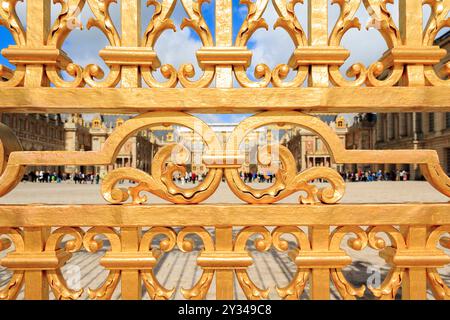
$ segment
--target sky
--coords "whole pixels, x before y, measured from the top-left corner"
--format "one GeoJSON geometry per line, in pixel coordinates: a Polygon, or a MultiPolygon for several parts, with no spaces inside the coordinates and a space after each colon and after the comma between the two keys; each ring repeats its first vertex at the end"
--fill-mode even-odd
{"type": "MultiPolygon", "coordinates": [[[[256,64],[265,63],[272,68],[281,63],[286,63],[294,50],[294,46],[286,31],[280,28],[273,30],[273,26],[277,18],[277,14],[270,0],[263,16],[269,26],[269,32],[263,29],[257,30],[247,46],[253,51],[252,65],[247,72],[251,78],[256,64]]],[[[201,47],[200,39],[191,29],[187,28],[180,30],[180,25],[183,18],[187,16],[179,0],[172,15],[172,19],[177,27],[176,33],[170,30],[164,32],[157,43],[155,49],[163,64],[168,63],[173,65],[178,69],[181,63],[194,63],[198,76],[202,73],[196,62],[195,52],[201,47]],[[182,47],[183,54],[179,54],[182,47]]],[[[363,27],[360,31],[353,29],[344,36],[342,45],[351,51],[351,55],[341,69],[344,73],[347,68],[357,62],[361,62],[366,66],[378,59],[387,48],[383,39],[377,30],[366,30],[365,26],[370,19],[362,3],[357,14],[363,27]]],[[[63,46],[63,50],[71,57],[74,62],[82,66],[93,63],[100,65],[105,71],[109,70],[98,56],[98,51],[109,44],[106,38],[96,27],[89,30],[85,29],[72,31],[63,46]]],[[[234,39],[247,14],[247,7],[237,0],[233,0],[233,37],[234,39]]],[[[208,122],[238,122],[249,115],[212,115],[198,115],[208,122]]],[[[214,15],[215,0],[203,5],[203,15],[214,37],[214,15]]],[[[307,20],[307,0],[304,0],[305,4],[297,4],[295,11],[304,30],[308,35],[307,20]]],[[[145,7],[147,1],[142,0],[142,33],[144,32],[153,13],[154,7],[145,7]]],[[[0,49],[15,43],[6,28],[0,26],[0,49]]],[[[120,0],[110,6],[111,15],[117,30],[120,30],[120,0]]],[[[339,15],[339,6],[329,4],[329,31],[330,33],[339,15]]],[[[85,26],[89,18],[93,16],[87,2],[80,16],[81,21],[85,26]]],[[[18,2],[17,11],[22,23],[26,26],[25,15],[25,2],[18,2]]],[[[398,0],[395,0],[393,5],[387,5],[398,26],[398,0]]],[[[60,11],[60,4],[52,6],[52,22],[60,11]]],[[[430,11],[428,7],[424,7],[424,25],[428,17],[430,11]]],[[[4,58],[0,55],[0,63],[12,67],[4,58]]]]}

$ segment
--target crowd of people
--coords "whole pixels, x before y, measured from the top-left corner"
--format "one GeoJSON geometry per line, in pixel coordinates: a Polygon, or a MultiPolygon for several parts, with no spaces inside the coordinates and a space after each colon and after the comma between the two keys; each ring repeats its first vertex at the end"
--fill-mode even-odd
{"type": "Polygon", "coordinates": [[[40,171],[32,171],[24,175],[22,181],[37,183],[50,183],[73,182],[76,184],[85,184],[89,183],[94,184],[99,184],[100,180],[100,174],[86,174],[81,172],[77,172],[72,174],[57,172],[59,173],[53,172],[44,171],[40,171]]]}
{"type": "Polygon", "coordinates": [[[197,182],[202,182],[206,176],[206,174],[199,174],[195,172],[186,172],[183,176],[180,172],[176,172],[173,178],[173,180],[178,182],[179,183],[184,184],[191,183],[195,184],[197,182]]]}
{"type": "MultiPolygon", "coordinates": [[[[22,181],[26,181],[36,183],[51,183],[72,182],[76,184],[99,184],[101,178],[99,174],[87,174],[80,172],[69,174],[68,173],[41,171],[31,171],[23,177],[22,181]]],[[[375,171],[365,170],[366,171],[359,170],[356,172],[346,171],[340,173],[343,178],[346,182],[361,182],[384,181],[406,181],[410,180],[410,176],[409,172],[405,170],[387,171],[383,172],[382,170],[375,171]]],[[[244,183],[273,183],[275,179],[275,175],[269,172],[268,173],[256,172],[244,172],[240,171],[239,174],[244,183]]],[[[183,184],[191,183],[193,184],[202,182],[206,176],[206,174],[198,174],[194,172],[187,172],[183,175],[177,172],[174,176],[174,181],[183,184]]]]}
{"type": "Polygon", "coordinates": [[[242,172],[241,170],[240,175],[241,179],[246,183],[258,182],[259,183],[272,183],[275,177],[274,176],[271,172],[264,173],[260,172],[242,172]]]}
{"type": "Polygon", "coordinates": [[[341,172],[341,175],[346,182],[361,182],[384,181],[406,181],[410,180],[410,173],[405,170],[387,171],[383,172],[382,170],[375,171],[367,170],[363,171],[359,170],[356,172],[351,172],[349,171],[341,172]]]}

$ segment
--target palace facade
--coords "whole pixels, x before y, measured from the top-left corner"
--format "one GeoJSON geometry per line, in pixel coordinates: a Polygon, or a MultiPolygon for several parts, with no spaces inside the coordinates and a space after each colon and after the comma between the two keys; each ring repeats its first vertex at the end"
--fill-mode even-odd
{"type": "MultiPolygon", "coordinates": [[[[25,151],[56,151],[60,150],[73,151],[99,151],[108,137],[115,128],[123,124],[127,117],[96,114],[91,122],[86,122],[81,114],[72,114],[68,115],[52,114],[43,115],[39,114],[25,114],[2,113],[0,117],[0,121],[10,127],[18,138],[25,151]]],[[[121,167],[134,167],[149,173],[151,169],[151,160],[158,149],[159,143],[150,130],[143,130],[132,137],[124,144],[120,150],[115,163],[108,166],[68,166],[55,168],[47,166],[33,167],[28,167],[27,172],[38,170],[71,174],[81,172],[87,174],[99,174],[103,177],[107,171],[121,167]]]]}
{"type": "MultiPolygon", "coordinates": [[[[327,147],[321,138],[314,133],[306,129],[298,127],[290,127],[283,136],[281,143],[284,145],[290,150],[297,162],[297,170],[301,171],[312,167],[319,166],[331,167],[340,171],[343,169],[343,165],[338,165],[334,163],[327,147]]],[[[346,119],[342,116],[330,115],[319,115],[318,117],[330,126],[340,139],[343,145],[346,146],[346,139],[348,131],[346,119]]]]}
{"type": "MultiPolygon", "coordinates": [[[[377,149],[381,150],[392,149],[432,149],[437,151],[442,166],[447,173],[450,174],[450,112],[443,113],[433,112],[412,112],[410,113],[395,113],[361,114],[355,118],[353,126],[349,128],[347,136],[347,149],[377,149]]],[[[409,172],[412,179],[418,179],[422,178],[420,171],[417,165],[400,163],[396,165],[392,164],[370,165],[360,164],[346,165],[346,169],[351,171],[362,170],[382,170],[386,172],[400,170],[405,170],[409,172]]],[[[435,40],[435,44],[446,49],[448,53],[435,68],[439,71],[445,70],[444,66],[450,61],[450,31],[435,40]]],[[[443,78],[448,77],[444,72],[440,72],[443,78]]]]}

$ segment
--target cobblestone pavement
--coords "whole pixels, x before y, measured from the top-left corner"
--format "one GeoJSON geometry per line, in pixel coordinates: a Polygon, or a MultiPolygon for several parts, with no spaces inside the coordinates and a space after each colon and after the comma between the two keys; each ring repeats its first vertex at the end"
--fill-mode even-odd
{"type": "MultiPolygon", "coordinates": [[[[368,202],[372,203],[415,202],[448,202],[447,198],[436,191],[425,182],[364,182],[348,184],[346,194],[342,202],[347,203],[359,203],[368,202]]],[[[50,184],[40,184],[22,183],[10,194],[0,199],[0,204],[31,203],[71,204],[82,203],[104,203],[100,195],[98,185],[50,184]]],[[[255,260],[255,264],[249,268],[250,276],[258,286],[270,289],[270,299],[278,299],[275,287],[286,286],[295,274],[296,268],[286,254],[271,250],[265,254],[252,250],[255,260]]],[[[196,242],[196,251],[189,253],[185,253],[175,250],[163,256],[155,270],[157,276],[162,285],[168,288],[177,288],[175,299],[183,299],[179,289],[192,287],[201,274],[201,269],[195,266],[195,259],[201,244],[196,242]]],[[[74,254],[71,260],[63,269],[63,273],[67,278],[72,287],[95,288],[103,282],[108,272],[97,263],[103,254],[108,250],[108,245],[102,250],[94,254],[83,251],[74,254]]],[[[342,248],[353,258],[353,263],[344,269],[344,274],[351,283],[358,286],[365,284],[370,276],[376,281],[384,278],[389,270],[389,266],[385,264],[376,251],[371,249],[365,249],[361,251],[355,251],[345,246],[346,240],[342,248]],[[378,272],[381,278],[377,278],[378,272]]],[[[213,203],[241,203],[223,182],[214,195],[206,202],[213,203]]],[[[0,267],[0,287],[5,286],[11,274],[0,267]]],[[[440,270],[445,281],[450,285],[450,265],[440,270]]],[[[243,300],[244,296],[236,281],[235,286],[236,298],[243,300]]],[[[297,202],[298,194],[284,200],[283,202],[297,202]]],[[[149,203],[162,203],[164,202],[150,195],[149,203]]],[[[215,291],[214,281],[207,298],[212,299],[215,291]]],[[[338,294],[332,284],[332,299],[338,299],[338,294]]],[[[363,299],[374,298],[367,289],[363,299]]],[[[113,297],[120,298],[120,283],[113,297]]],[[[307,298],[309,291],[308,285],[302,298],[307,298]]],[[[144,292],[143,297],[148,300],[148,295],[144,292]]],[[[238,232],[240,228],[235,228],[234,233],[238,232]]],[[[22,291],[18,298],[24,297],[22,291]]],[[[85,292],[82,298],[88,298],[85,292]]],[[[209,229],[213,236],[214,231],[209,229]]],[[[4,256],[6,251],[0,257],[4,256]]]]}

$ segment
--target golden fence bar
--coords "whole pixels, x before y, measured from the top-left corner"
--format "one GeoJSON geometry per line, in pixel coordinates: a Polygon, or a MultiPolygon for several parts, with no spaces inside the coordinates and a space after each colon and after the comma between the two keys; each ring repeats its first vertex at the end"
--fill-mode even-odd
{"type": "Polygon", "coordinates": [[[17,138],[8,126],[0,125],[0,197],[15,189],[28,165],[107,165],[114,162],[123,143],[138,130],[161,125],[181,125],[199,133],[209,150],[203,160],[210,171],[200,186],[183,190],[172,182],[172,173],[183,169],[185,162],[169,158],[176,145],[163,146],[154,156],[151,175],[134,168],[119,168],[108,173],[99,188],[108,205],[0,205],[0,265],[13,272],[8,284],[0,289],[0,299],[16,299],[23,287],[25,299],[48,299],[51,290],[56,299],[79,299],[86,291],[89,299],[111,299],[120,284],[122,299],[141,299],[144,288],[152,299],[171,299],[175,291],[160,284],[153,270],[163,256],[175,250],[191,252],[194,246],[188,235],[198,236],[203,245],[195,261],[203,273],[192,288],[181,290],[185,299],[204,299],[215,280],[217,299],[234,299],[236,285],[248,299],[266,299],[272,291],[283,299],[300,299],[308,282],[311,299],[330,299],[332,283],[342,299],[357,299],[369,290],[377,299],[394,299],[402,287],[402,299],[427,299],[427,285],[436,299],[450,299],[450,289],[437,270],[450,263],[450,257],[443,248],[450,249],[450,203],[360,204],[339,204],[345,192],[345,182],[334,169],[319,167],[297,172],[293,156],[287,148],[279,145],[282,170],[273,186],[256,190],[246,185],[238,175],[240,160],[239,143],[253,130],[268,125],[297,125],[310,130],[323,139],[336,163],[415,163],[435,190],[450,198],[450,179],[444,171],[435,150],[346,150],[335,133],[318,118],[307,113],[391,112],[450,112],[450,61],[441,68],[434,67],[449,54],[434,43],[438,33],[450,26],[450,0],[398,0],[399,22],[393,20],[391,0],[311,0],[306,3],[293,0],[256,0],[243,2],[249,12],[233,38],[233,5],[231,0],[215,0],[214,37],[201,9],[209,3],[199,0],[158,0],[149,2],[155,9],[151,19],[144,22],[145,30],[141,30],[143,13],[140,0],[59,0],[26,0],[26,28],[16,12],[17,0],[0,0],[0,22],[11,34],[15,43],[2,50],[2,54],[15,68],[0,67],[0,113],[53,113],[92,112],[136,115],[114,131],[100,151],[23,151],[17,138]],[[294,236],[295,248],[288,253],[297,270],[291,282],[284,288],[258,288],[247,269],[255,262],[249,243],[260,253],[270,250],[289,251],[286,235],[294,236]],[[349,30],[363,27],[355,14],[363,6],[371,18],[367,27],[376,29],[384,39],[388,51],[368,65],[356,62],[344,74],[341,68],[352,53],[340,43],[349,30]],[[353,287],[341,271],[353,261],[340,246],[349,235],[348,246],[354,250],[375,249],[392,269],[378,288],[353,287]],[[110,273],[100,288],[71,289],[60,271],[74,253],[84,250],[94,254],[103,246],[102,234],[111,245],[99,262],[110,273]],[[80,65],[61,49],[74,27],[98,28],[110,44],[97,53],[109,70],[104,70],[97,64],[80,65]],[[178,67],[165,63],[156,48],[162,33],[190,27],[203,44],[196,53],[196,61],[185,61],[178,67]],[[253,61],[253,52],[248,44],[255,32],[272,32],[271,28],[282,28],[294,46],[290,59],[271,68],[261,61],[253,61]],[[189,113],[256,113],[239,124],[227,142],[220,141],[209,125],[189,113]],[[222,180],[245,205],[200,204],[215,192],[222,180]],[[149,192],[173,204],[167,205],[146,205],[140,192],[149,192]],[[182,5],[187,16],[180,25],[170,18],[177,3],[182,5]],[[330,3],[340,7],[340,14],[334,26],[328,28],[330,3]],[[296,204],[276,204],[298,190],[306,193],[296,204]],[[275,25],[269,26],[263,17],[269,6],[278,16],[275,25]],[[110,13],[111,6],[119,5],[121,26],[119,31],[110,13]],[[138,185],[127,189],[116,187],[121,180],[137,181],[138,185]],[[295,5],[307,5],[307,17],[297,17],[295,5]],[[423,6],[430,6],[431,12],[427,25],[423,26],[423,6]],[[92,18],[84,25],[79,19],[80,12],[92,13],[92,18]],[[309,182],[323,178],[329,185],[319,189],[309,182]],[[52,7],[58,5],[59,14],[51,19],[52,7]]]}
{"type": "Polygon", "coordinates": [[[450,230],[450,220],[447,203],[430,204],[372,204],[304,207],[296,205],[208,205],[190,206],[180,205],[126,206],[96,205],[3,205],[0,210],[0,233],[6,237],[2,249],[13,243],[17,248],[1,260],[1,265],[15,271],[11,283],[1,293],[1,298],[14,298],[24,284],[27,299],[47,299],[49,287],[59,299],[77,299],[83,294],[68,287],[59,270],[73,253],[83,249],[94,252],[103,246],[97,235],[104,234],[111,243],[111,248],[99,263],[112,272],[99,289],[90,289],[89,296],[94,299],[110,298],[121,278],[123,299],[140,299],[142,282],[152,298],[170,298],[174,292],[158,283],[152,272],[152,267],[158,262],[158,258],[177,247],[185,253],[193,250],[192,244],[185,236],[190,234],[199,236],[204,246],[196,260],[203,270],[203,274],[193,288],[182,291],[186,298],[204,298],[209,291],[214,273],[216,278],[216,298],[232,298],[233,284],[223,272],[230,272],[237,277],[238,284],[249,299],[266,298],[273,288],[258,288],[246,270],[253,263],[246,244],[255,234],[254,242],[256,249],[262,252],[272,248],[283,251],[288,250],[284,235],[293,234],[297,243],[289,256],[298,267],[298,273],[287,287],[278,289],[279,297],[287,299],[299,299],[307,282],[311,282],[310,299],[330,299],[330,280],[344,299],[355,299],[369,289],[379,299],[393,299],[401,286],[403,299],[426,299],[427,284],[432,288],[435,299],[448,299],[449,289],[435,269],[450,263],[450,257],[436,247],[438,243],[448,248],[450,240],[446,235],[450,230]],[[341,269],[353,261],[340,247],[345,236],[349,236],[348,245],[355,250],[363,250],[367,245],[378,251],[390,265],[391,271],[379,288],[354,288],[342,274],[341,269]],[[160,251],[148,246],[157,234],[164,237],[159,240],[160,251]],[[234,236],[228,232],[232,225],[239,232],[234,236]],[[308,237],[300,227],[309,227],[308,237]],[[382,234],[388,235],[389,244],[382,238],[382,234]],[[212,227],[215,231],[216,242],[214,246],[212,227]],[[69,240],[60,248],[63,237],[69,240]],[[141,227],[146,230],[139,233],[141,227]]]}

